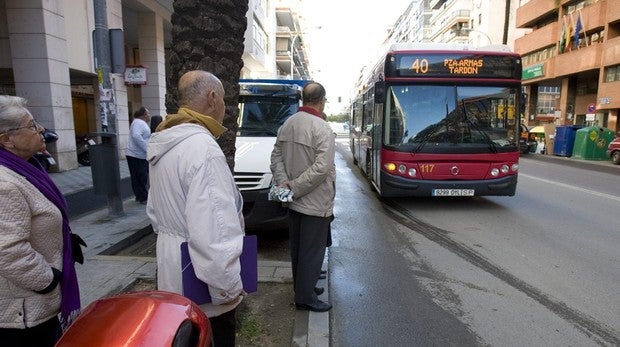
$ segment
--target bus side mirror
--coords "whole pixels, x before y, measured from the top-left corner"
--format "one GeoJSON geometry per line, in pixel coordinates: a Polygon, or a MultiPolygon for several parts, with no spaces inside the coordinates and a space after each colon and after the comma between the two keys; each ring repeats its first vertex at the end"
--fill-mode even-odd
{"type": "Polygon", "coordinates": [[[374,88],[374,94],[375,94],[374,98],[375,103],[383,104],[386,100],[386,91],[385,82],[381,81],[375,83],[374,88]]]}

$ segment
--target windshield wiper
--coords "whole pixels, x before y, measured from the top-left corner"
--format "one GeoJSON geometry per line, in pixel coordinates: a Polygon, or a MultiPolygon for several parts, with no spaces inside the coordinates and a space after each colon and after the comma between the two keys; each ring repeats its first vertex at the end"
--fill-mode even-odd
{"type": "MultiPolygon", "coordinates": [[[[436,127],[430,128],[429,131],[421,137],[418,144],[411,153],[417,153],[422,150],[422,149],[432,138],[435,134],[434,128],[437,128],[436,127]]],[[[415,138],[416,137],[412,138],[415,139],[415,138]]]]}
{"type": "Polygon", "coordinates": [[[480,129],[480,127],[475,123],[471,120],[467,113],[466,106],[465,108],[465,103],[462,99],[461,103],[463,111],[464,116],[466,121],[470,126],[470,128],[472,128],[482,135],[483,139],[488,143],[490,149],[493,153],[497,153],[498,152],[497,147],[495,143],[488,135],[484,130],[480,129]]]}

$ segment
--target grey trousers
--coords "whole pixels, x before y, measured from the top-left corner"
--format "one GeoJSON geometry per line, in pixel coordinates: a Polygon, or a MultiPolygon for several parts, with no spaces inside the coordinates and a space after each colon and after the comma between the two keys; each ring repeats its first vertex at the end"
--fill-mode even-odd
{"type": "Polygon", "coordinates": [[[312,304],[319,300],[314,291],[321,269],[325,253],[328,233],[331,217],[319,217],[307,215],[289,209],[289,219],[290,247],[295,296],[295,302],[299,304],[312,304]]]}

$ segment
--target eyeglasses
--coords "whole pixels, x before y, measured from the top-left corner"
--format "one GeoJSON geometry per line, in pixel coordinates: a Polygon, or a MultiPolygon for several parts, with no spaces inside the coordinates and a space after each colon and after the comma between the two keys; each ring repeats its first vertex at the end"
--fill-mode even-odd
{"type": "Polygon", "coordinates": [[[34,132],[39,132],[39,131],[42,127],[36,120],[32,119],[30,123],[28,125],[20,127],[12,128],[5,130],[3,133],[20,130],[26,128],[28,128],[34,132]]]}

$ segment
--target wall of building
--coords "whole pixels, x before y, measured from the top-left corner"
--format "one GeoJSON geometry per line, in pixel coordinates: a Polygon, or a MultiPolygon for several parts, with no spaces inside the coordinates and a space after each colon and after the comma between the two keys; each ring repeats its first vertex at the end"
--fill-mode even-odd
{"type": "Polygon", "coordinates": [[[94,73],[94,66],[92,37],[92,33],[94,29],[93,1],[85,0],[63,0],[64,17],[70,19],[66,21],[67,28],[66,33],[67,42],[68,58],[70,68],[91,73],[94,73]]]}

